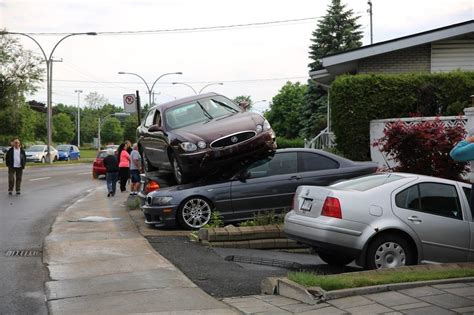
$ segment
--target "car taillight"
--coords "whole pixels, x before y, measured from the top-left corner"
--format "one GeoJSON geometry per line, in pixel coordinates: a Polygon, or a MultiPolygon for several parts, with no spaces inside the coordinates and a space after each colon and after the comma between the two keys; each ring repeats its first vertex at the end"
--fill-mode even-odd
{"type": "Polygon", "coordinates": [[[160,187],[158,183],[154,181],[150,180],[151,181],[148,181],[145,187],[146,194],[151,192],[159,189],[160,187]]]}
{"type": "Polygon", "coordinates": [[[342,214],[339,200],[336,198],[331,197],[327,197],[325,200],[324,205],[323,204],[321,215],[331,217],[342,219],[342,214]]]}

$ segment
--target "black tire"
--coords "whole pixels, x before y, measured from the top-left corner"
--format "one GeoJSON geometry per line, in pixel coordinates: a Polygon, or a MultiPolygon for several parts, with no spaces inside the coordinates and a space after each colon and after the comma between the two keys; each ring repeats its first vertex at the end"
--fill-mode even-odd
{"type": "Polygon", "coordinates": [[[391,233],[389,234],[383,234],[372,240],[368,247],[365,267],[368,269],[375,269],[392,268],[402,266],[415,264],[415,255],[414,251],[406,239],[396,234],[391,233]]]}
{"type": "Polygon", "coordinates": [[[56,155],[53,160],[53,162],[57,162],[58,161],[58,157],[56,155]]]}
{"type": "Polygon", "coordinates": [[[93,170],[92,175],[94,179],[98,179],[98,174],[94,171],[93,170]]]}
{"type": "Polygon", "coordinates": [[[146,156],[146,155],[143,151],[142,155],[143,167],[146,173],[147,172],[151,172],[159,170],[151,164],[146,156]]]}
{"type": "Polygon", "coordinates": [[[354,260],[354,257],[351,257],[336,253],[318,252],[319,257],[325,262],[329,265],[336,266],[344,266],[348,264],[354,260]]]}
{"type": "Polygon", "coordinates": [[[170,156],[170,162],[172,167],[173,177],[175,181],[178,185],[187,183],[189,180],[187,175],[183,173],[181,166],[176,158],[173,153],[170,156]]]}
{"type": "Polygon", "coordinates": [[[210,201],[202,197],[190,197],[183,202],[180,206],[177,213],[177,219],[179,224],[184,228],[190,230],[196,230],[201,228],[205,225],[210,221],[212,215],[212,211],[213,207],[210,201]]]}

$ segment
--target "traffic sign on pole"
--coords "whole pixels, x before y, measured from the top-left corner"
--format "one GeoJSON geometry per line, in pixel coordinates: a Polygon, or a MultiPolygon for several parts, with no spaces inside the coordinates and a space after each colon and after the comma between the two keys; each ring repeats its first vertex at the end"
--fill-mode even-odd
{"type": "Polygon", "coordinates": [[[135,113],[137,109],[136,96],[135,94],[125,94],[123,95],[124,111],[127,113],[135,113]]]}

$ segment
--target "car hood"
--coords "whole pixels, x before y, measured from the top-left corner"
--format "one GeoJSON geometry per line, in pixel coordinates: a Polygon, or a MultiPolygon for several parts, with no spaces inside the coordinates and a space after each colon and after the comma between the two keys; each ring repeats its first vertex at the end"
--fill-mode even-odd
{"type": "Polygon", "coordinates": [[[250,130],[255,131],[257,124],[263,125],[264,119],[260,114],[249,112],[239,113],[232,115],[214,119],[203,123],[195,124],[170,131],[184,140],[195,142],[202,140],[208,143],[225,136],[243,131],[247,131],[250,130]]]}

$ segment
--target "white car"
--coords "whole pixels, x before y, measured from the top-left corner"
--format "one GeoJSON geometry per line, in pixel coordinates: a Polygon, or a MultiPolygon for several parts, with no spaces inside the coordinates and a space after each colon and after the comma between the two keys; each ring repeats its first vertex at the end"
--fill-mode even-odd
{"type": "Polygon", "coordinates": [[[466,183],[420,175],[401,173],[379,173],[340,182],[327,187],[301,186],[296,190],[292,210],[285,216],[284,231],[289,238],[312,246],[323,260],[329,264],[344,265],[355,259],[357,264],[368,269],[377,269],[424,263],[438,263],[474,261],[474,215],[469,205],[471,186],[466,183]]]}
{"type": "MultiPolygon", "coordinates": [[[[33,145],[25,150],[27,162],[39,162],[44,163],[48,161],[47,156],[47,145],[33,145]]],[[[55,148],[51,146],[50,148],[52,160],[57,162],[58,158],[58,152],[55,148]]]]}

